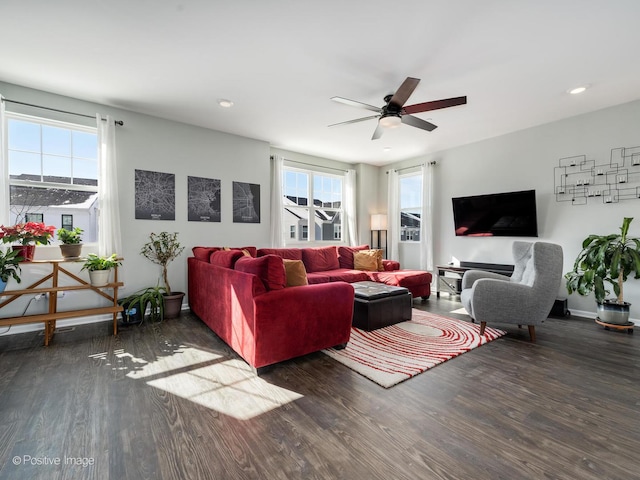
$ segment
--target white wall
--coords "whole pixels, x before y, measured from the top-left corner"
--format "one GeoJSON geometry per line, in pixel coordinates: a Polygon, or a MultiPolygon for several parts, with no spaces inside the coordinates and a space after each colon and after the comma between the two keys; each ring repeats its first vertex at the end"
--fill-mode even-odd
{"type": "MultiPolygon", "coordinates": [[[[121,225],[123,238],[123,251],[118,253],[125,258],[121,272],[125,284],[124,295],[140,288],[155,285],[160,275],[159,268],[139,254],[142,245],[147,241],[149,233],[162,231],[179,232],[179,239],[186,248],[182,256],[170,265],[171,288],[176,291],[186,291],[187,285],[186,259],[191,253],[191,247],[198,245],[246,245],[267,246],[269,241],[270,155],[268,143],[122,110],[0,82],[0,94],[9,99],[80,113],[92,115],[98,112],[124,121],[124,126],[116,128],[121,225]],[[176,174],[176,221],[135,220],[134,169],[150,170],[176,174]],[[187,175],[221,179],[222,191],[221,203],[223,220],[219,223],[187,222],[187,175]],[[232,181],[261,184],[261,224],[239,224],[232,221],[232,181]]],[[[6,102],[6,110],[19,110],[26,113],[91,125],[92,120],[73,116],[55,114],[44,110],[21,107],[6,102]]],[[[37,247],[36,258],[44,258],[46,249],[58,249],[49,256],[59,258],[59,247],[37,247]]],[[[23,306],[9,306],[2,310],[3,317],[22,310],[23,306]]],[[[30,282],[29,266],[23,269],[23,288],[30,282]]],[[[64,302],[71,300],[64,299],[59,303],[62,309],[64,302]]],[[[76,298],[79,303],[84,303],[84,299],[76,298]]],[[[36,313],[31,306],[28,313],[36,313]]]]}
{"type": "MultiPolygon", "coordinates": [[[[587,206],[573,206],[568,202],[556,203],[554,193],[554,169],[560,158],[584,154],[598,164],[609,163],[610,149],[618,147],[631,147],[640,145],[640,101],[626,104],[517,132],[419,158],[409,159],[392,166],[396,168],[436,160],[435,177],[436,193],[434,227],[436,264],[447,264],[453,256],[461,260],[498,263],[512,263],[510,250],[514,237],[499,238],[455,237],[451,197],[535,189],[537,200],[539,240],[559,243],[564,249],[564,272],[571,270],[584,238],[592,233],[599,234],[618,233],[624,216],[639,217],[631,224],[630,235],[640,237],[640,201],[628,200],[615,204],[605,204],[591,200],[587,206]]],[[[625,284],[625,300],[635,304],[631,309],[632,318],[640,318],[640,282],[632,279],[625,284]]],[[[594,312],[595,308],[593,297],[582,297],[574,294],[569,297],[569,308],[573,311],[594,312]]],[[[379,186],[386,189],[386,167],[379,172],[379,186]]],[[[566,297],[567,293],[563,283],[558,295],[566,297]]],[[[406,265],[410,258],[401,259],[406,265]]]]}

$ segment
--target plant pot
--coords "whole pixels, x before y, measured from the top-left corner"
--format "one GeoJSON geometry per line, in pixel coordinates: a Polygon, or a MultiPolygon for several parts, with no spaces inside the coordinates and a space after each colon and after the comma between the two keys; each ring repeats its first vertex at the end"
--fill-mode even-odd
{"type": "Polygon", "coordinates": [[[179,316],[181,311],[182,304],[185,293],[183,292],[174,292],[170,295],[165,294],[163,297],[164,301],[164,315],[163,315],[165,319],[175,318],[179,316]]]}
{"type": "Polygon", "coordinates": [[[92,286],[97,287],[106,286],[109,282],[110,270],[93,270],[89,272],[90,282],[92,286]]]}
{"type": "Polygon", "coordinates": [[[24,262],[31,262],[33,259],[35,251],[35,245],[12,245],[12,249],[19,252],[18,255],[22,257],[24,262]]]}
{"type": "Polygon", "coordinates": [[[143,323],[146,309],[146,304],[144,309],[141,309],[138,303],[131,305],[127,308],[124,303],[128,303],[128,299],[126,298],[118,301],[118,303],[124,307],[124,309],[121,313],[122,323],[124,325],[131,325],[143,323]]]}
{"type": "Polygon", "coordinates": [[[6,288],[7,284],[7,282],[6,282],[1,279],[0,280],[0,293],[4,292],[6,288]]]}
{"type": "Polygon", "coordinates": [[[61,244],[60,247],[62,257],[66,260],[74,260],[80,258],[82,248],[82,244],[61,244]]]}
{"type": "Polygon", "coordinates": [[[627,302],[619,304],[611,300],[604,300],[603,303],[599,303],[597,306],[597,312],[598,318],[601,322],[616,325],[627,325],[629,322],[629,311],[631,304],[627,302]]]}

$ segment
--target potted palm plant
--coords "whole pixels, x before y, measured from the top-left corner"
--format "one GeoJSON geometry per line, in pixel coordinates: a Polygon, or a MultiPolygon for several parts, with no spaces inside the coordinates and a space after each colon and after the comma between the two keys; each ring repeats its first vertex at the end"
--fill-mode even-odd
{"type": "Polygon", "coordinates": [[[98,287],[107,285],[109,282],[109,276],[112,269],[122,264],[118,259],[116,253],[109,256],[100,256],[92,253],[88,255],[81,270],[89,270],[90,281],[91,285],[98,287]]]}
{"type": "Polygon", "coordinates": [[[57,234],[57,239],[61,242],[60,247],[61,253],[64,259],[69,260],[74,260],[80,258],[82,247],[82,235],[84,232],[82,228],[76,227],[70,230],[63,228],[58,229],[57,234]]]}
{"type": "Polygon", "coordinates": [[[164,301],[164,318],[176,318],[180,313],[183,299],[185,295],[184,292],[175,292],[171,289],[168,276],[168,267],[169,263],[178,257],[185,248],[179,243],[176,232],[172,234],[167,232],[162,232],[158,234],[151,233],[149,237],[149,241],[143,245],[140,253],[146,258],[162,267],[162,280],[165,288],[164,301]]]}
{"type": "Polygon", "coordinates": [[[625,217],[620,228],[620,234],[601,235],[590,235],[582,242],[582,250],[575,261],[573,270],[565,274],[567,288],[569,293],[576,292],[581,295],[587,295],[593,292],[597,303],[597,311],[600,321],[607,324],[622,325],[629,325],[629,313],[630,303],[624,301],[623,284],[633,272],[635,279],[640,278],[640,239],[627,236],[632,218],[625,217]],[[605,288],[605,282],[611,285],[616,298],[611,300],[605,297],[611,292],[605,288]]]}
{"type": "Polygon", "coordinates": [[[18,284],[22,281],[18,274],[21,270],[19,263],[23,258],[20,256],[18,251],[13,250],[1,251],[0,249],[0,293],[3,293],[10,278],[13,278],[18,284]]]}

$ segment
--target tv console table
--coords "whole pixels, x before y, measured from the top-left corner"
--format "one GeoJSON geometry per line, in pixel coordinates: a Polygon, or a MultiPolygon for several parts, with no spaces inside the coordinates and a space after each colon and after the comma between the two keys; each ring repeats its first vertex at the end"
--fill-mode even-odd
{"type": "Polygon", "coordinates": [[[513,265],[461,261],[460,266],[446,265],[436,267],[438,275],[438,280],[436,283],[436,297],[440,298],[440,288],[441,282],[453,295],[459,295],[461,291],[461,283],[462,277],[467,270],[481,270],[504,275],[511,277],[514,269],[513,265]],[[451,276],[446,276],[447,272],[451,276]]]}
{"type": "Polygon", "coordinates": [[[24,295],[49,294],[48,313],[0,318],[0,327],[20,324],[37,323],[43,322],[45,327],[44,336],[44,345],[48,346],[54,334],[57,320],[103,314],[113,314],[113,334],[117,336],[117,314],[123,310],[122,306],[118,305],[118,288],[123,286],[123,283],[118,281],[118,268],[114,267],[114,278],[113,282],[100,287],[96,287],[61,266],[60,263],[71,262],[77,263],[83,260],[37,260],[21,263],[22,267],[29,264],[51,265],[51,272],[24,289],[8,290],[0,293],[0,297],[10,297],[0,301],[0,309],[24,295]],[[92,291],[111,302],[109,306],[66,311],[57,311],[57,304],[58,292],[86,290],[92,291]],[[62,273],[73,280],[76,284],[60,286],[59,281],[62,273]],[[51,286],[40,287],[40,285],[50,280],[51,286]],[[114,294],[110,295],[102,289],[112,289],[114,294]]]}

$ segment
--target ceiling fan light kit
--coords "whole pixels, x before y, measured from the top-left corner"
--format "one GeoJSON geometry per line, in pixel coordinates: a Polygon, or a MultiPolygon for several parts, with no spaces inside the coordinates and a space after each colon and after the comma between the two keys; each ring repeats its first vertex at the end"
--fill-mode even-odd
{"type": "Polygon", "coordinates": [[[378,123],[371,140],[381,138],[384,128],[396,128],[402,123],[428,131],[434,130],[438,126],[412,115],[412,114],[467,104],[467,96],[445,99],[406,106],[404,105],[421,80],[408,76],[395,93],[384,97],[385,105],[381,108],[341,97],[332,97],[331,100],[344,104],[375,112],[379,114],[329,125],[330,127],[340,125],[355,123],[375,118],[379,119],[378,123]]]}

